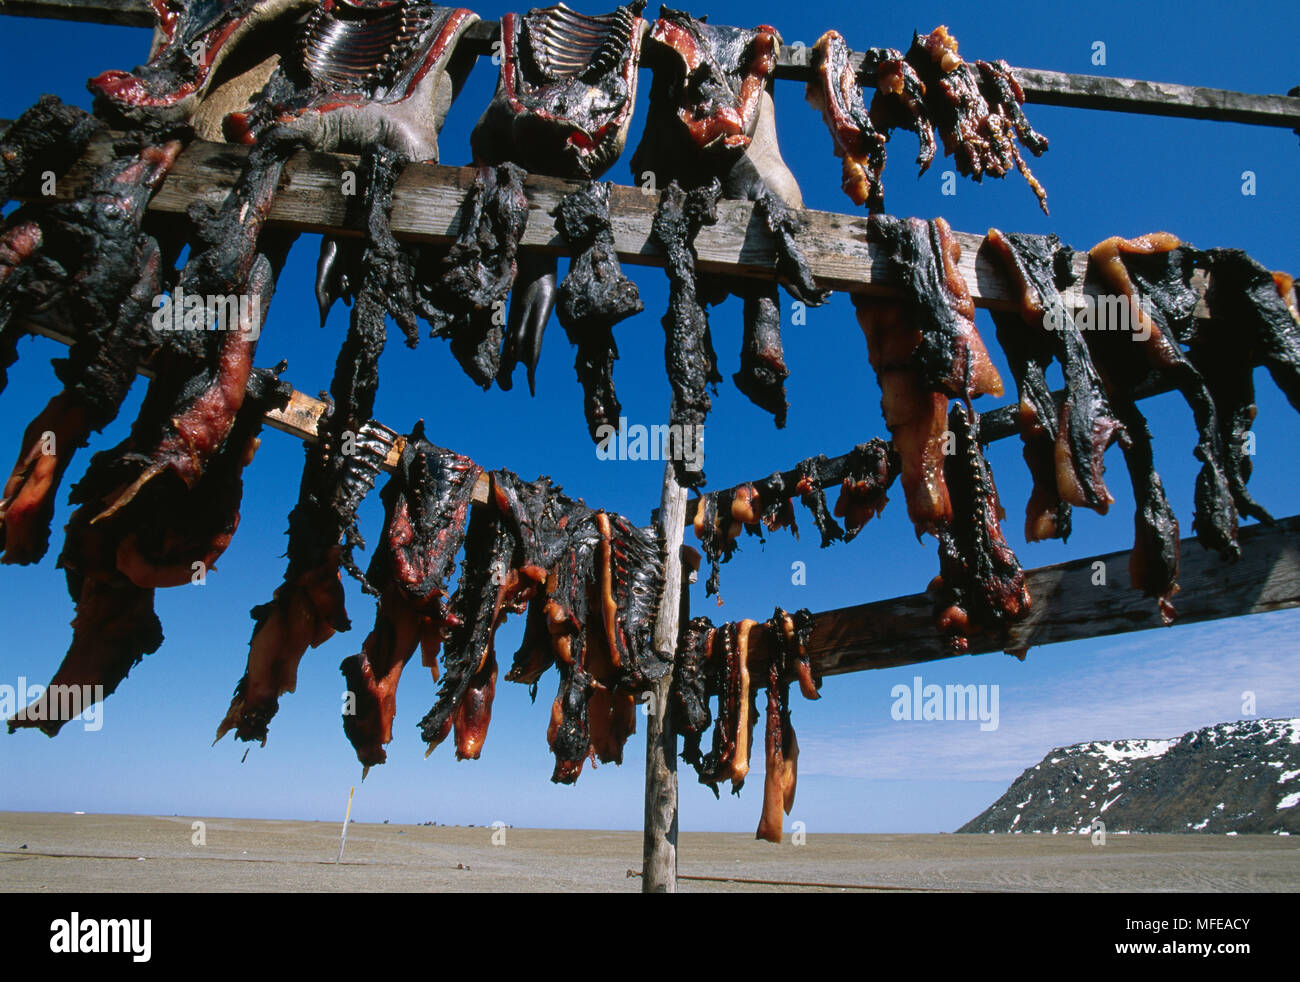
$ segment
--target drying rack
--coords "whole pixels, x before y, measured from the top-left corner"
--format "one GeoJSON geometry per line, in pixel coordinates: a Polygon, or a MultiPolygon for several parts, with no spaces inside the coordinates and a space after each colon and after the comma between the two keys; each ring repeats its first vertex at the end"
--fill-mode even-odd
{"type": "MultiPolygon", "coordinates": [[[[1177,626],[1300,606],[1300,515],[1241,530],[1242,559],[1229,564],[1191,538],[1181,541],[1177,626]]],[[[1013,68],[1029,103],[1300,129],[1300,98],[1031,69],[1013,68]]],[[[1160,627],[1154,603],[1134,590],[1085,590],[1096,563],[1123,563],[1127,550],[1025,571],[1033,608],[1000,639],[972,637],[969,655],[1004,650],[1022,657],[1030,647],[1160,627]]],[[[917,594],[815,613],[809,653],[814,671],[829,676],[933,661],[955,656],[933,627],[930,597],[917,594]]],[[[675,893],[678,817],[676,742],[667,709],[668,676],[653,693],[648,717],[642,891],[675,893]]],[[[805,210],[798,213],[808,226],[800,241],[818,285],[840,291],[887,295],[898,290],[885,256],[867,241],[867,216],[805,210]]],[[[359,236],[362,228],[349,224],[340,175],[356,168],[356,156],[300,151],[286,167],[267,224],[293,230],[359,236]]],[[[392,230],[400,241],[450,243],[459,231],[461,206],[475,177],[475,169],[413,163],[403,170],[393,196],[392,230]]],[[[746,202],[721,201],[716,225],[703,227],[695,243],[698,272],[771,279],[776,251],[746,202]]],[[[182,215],[195,200],[219,204],[241,171],[247,148],[192,140],[149,205],[153,212],[182,215]]],[[[666,547],[666,582],[655,632],[656,649],[674,651],[685,605],[681,545],[690,508],[668,462],[656,515],[666,547]]],[[[658,198],[638,188],[613,185],[610,200],[618,259],[625,263],[663,267],[664,256],[649,239],[658,198]]],[[[147,28],[154,24],[147,0],[0,0],[0,13],[147,28]]],[[[556,254],[569,252],[549,212],[580,183],[530,174],[525,186],[531,212],[520,249],[556,254]]],[[[977,308],[1014,309],[1016,295],[997,265],[980,248],[984,236],[956,232],[962,248],[961,270],[977,308]]],[[[267,425],[314,443],[325,403],[295,390],[285,408],[267,414],[267,425]]],[[[58,189],[65,198],[108,156],[112,135],[100,134],[58,189]]],[[[811,47],[798,42],[782,46],[776,65],[776,79],[809,80],[811,47]]],[[[1017,434],[1014,404],[982,414],[982,443],[1017,434]]],[[[462,42],[479,56],[490,56],[500,31],[497,22],[481,21],[469,28],[462,42]]],[[[76,339],[70,326],[38,320],[28,323],[30,331],[67,343],[76,339]]],[[[821,486],[839,484],[847,454],[829,461],[821,486]]],[[[1083,303],[1081,274],[1078,285],[1063,295],[1066,306],[1076,311],[1083,303]]],[[[474,500],[486,501],[488,485],[481,479],[474,500]]],[[[390,471],[398,462],[400,447],[385,462],[390,471]]],[[[1078,254],[1076,272],[1082,274],[1088,257],[1078,254]]],[[[1144,397],[1164,391],[1153,387],[1138,394],[1144,397]]]]}

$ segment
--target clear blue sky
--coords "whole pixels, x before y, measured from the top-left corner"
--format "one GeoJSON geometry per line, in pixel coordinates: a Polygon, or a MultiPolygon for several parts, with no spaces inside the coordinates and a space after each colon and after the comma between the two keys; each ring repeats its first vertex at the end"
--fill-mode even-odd
{"type": "MultiPolygon", "coordinates": [[[[1024,664],[999,654],[828,680],[818,704],[794,703],[794,718],[803,752],[795,819],[814,832],[950,831],[987,805],[1051,747],[1092,739],[1167,736],[1241,715],[1241,691],[1255,691],[1260,716],[1300,715],[1295,655],[1300,613],[1035,649],[1024,664]],[[1000,727],[990,734],[967,722],[904,723],[890,719],[890,688],[919,674],[927,681],[1000,684],[1000,727]]],[[[246,476],[242,526],[206,586],[160,591],[157,606],[168,639],[107,702],[99,733],[72,724],[53,742],[33,731],[0,737],[0,808],[337,819],[360,770],[340,726],[341,660],[358,650],[372,618],[372,602],[350,587],[352,630],[305,656],[296,694],[284,697],[266,749],[210,741],[244,666],[252,605],[266,601],[282,576],[286,515],[294,503],[303,454],[298,441],[272,430],[246,476]]],[[[945,217],[958,230],[1052,232],[1082,249],[1107,236],[1167,229],[1200,246],[1241,246],[1268,266],[1300,273],[1294,226],[1300,207],[1297,136],[1286,130],[1029,106],[1029,116],[1053,145],[1033,167],[1051,194],[1052,217],[1043,217],[1023,180],[959,182],[956,197],[940,196],[942,160],[918,183],[911,134],[896,135],[885,176],[888,208],[896,214],[945,217]],[[1245,169],[1257,174],[1257,195],[1240,193],[1245,169]]],[[[906,4],[878,5],[712,0],[706,9],[714,23],[775,24],[790,43],[837,27],[854,46],[907,46],[913,30],[947,23],[968,59],[1001,57],[1016,65],[1280,93],[1300,81],[1287,39],[1300,30],[1295,4],[906,4]],[[1089,64],[1096,40],[1108,45],[1105,67],[1089,64]]],[[[618,828],[640,827],[643,739],[633,737],[626,766],[587,770],[573,789],[553,786],[545,732],[555,676],[544,679],[536,706],[522,687],[501,684],[482,761],[457,763],[447,745],[426,760],[414,726],[435,697],[428,676],[412,665],[403,684],[390,758],[358,790],[354,814],[359,820],[618,828]]],[[[547,472],[574,494],[645,523],[658,499],[660,463],[598,461],[586,435],[571,348],[552,322],[533,400],[525,387],[484,393],[469,383],[441,341],[424,340],[414,353],[395,341],[384,357],[377,416],[401,430],[423,416],[432,440],[527,477],[547,472]]],[[[707,473],[718,488],[886,433],[863,341],[846,296],[839,295],[786,334],[791,412],[782,432],[729,383],[738,363],[741,306],[734,300],[710,314],[724,377],[706,435],[707,473]]],[[[723,573],[724,608],[716,610],[698,585],[693,606],[717,619],[768,616],[774,604],[820,610],[922,590],[937,570],[934,542],[915,543],[900,495],[854,543],[818,551],[815,538],[750,540],[723,573]],[[807,563],[807,586],[790,584],[795,560],[807,563]]],[[[0,17],[0,117],[14,117],[46,91],[88,107],[85,78],[144,60],[149,34],[139,30],[0,17]]],[[[55,565],[58,535],[49,556],[38,567],[0,567],[0,683],[47,682],[67,649],[73,607],[55,565]]],[[[292,252],[262,337],[259,364],[289,359],[288,380],[307,393],[326,388],[348,316],[341,304],[320,331],[310,288],[318,241],[305,235],[292,252]]],[[[1107,459],[1115,505],[1107,518],[1077,511],[1071,543],[1024,544],[1021,531],[1028,481],[1017,440],[996,443],[990,455],[1008,514],[1007,535],[1027,568],[1131,545],[1131,493],[1117,449],[1107,459]]],[[[662,422],[669,400],[659,319],[667,302],[662,271],[633,268],[648,310],[618,328],[617,388],[631,422],[662,422]]],[[[848,211],[828,133],[797,83],[776,83],[781,148],[812,208],[848,211]]],[[[1299,513],[1293,412],[1261,372],[1254,493],[1277,516],[1299,513]]],[[[48,362],[60,346],[41,339],[25,342],[0,403],[0,464],[6,473],[27,420],[57,388],[48,362]]],[[[1195,463],[1190,412],[1175,395],[1146,403],[1157,442],[1157,461],[1184,530],[1190,532],[1195,463]]],[[[682,770],[681,827],[752,832],[762,803],[759,773],[740,799],[717,801],[682,770]]],[[[450,115],[440,143],[445,163],[468,162],[468,133],[493,91],[496,68],[481,59],[450,115]]],[[[91,453],[122,438],[145,390],[139,383],[119,420],[78,457],[64,487],[79,478],[91,453]]],[[[630,184],[627,161],[639,138],[649,80],[645,75],[628,151],[607,176],[630,184]]],[[[381,514],[376,494],[361,512],[366,535],[377,536],[381,514]]],[[[517,619],[500,629],[498,650],[513,652],[523,626],[517,619]]],[[[983,312],[980,324],[1011,392],[1011,380],[983,312]]],[[[477,9],[487,19],[508,8],[492,2],[477,9]]],[[[1127,573],[1114,570],[1111,589],[1127,589],[1127,573]]],[[[61,529],[71,510],[61,499],[55,525],[61,529]]]]}

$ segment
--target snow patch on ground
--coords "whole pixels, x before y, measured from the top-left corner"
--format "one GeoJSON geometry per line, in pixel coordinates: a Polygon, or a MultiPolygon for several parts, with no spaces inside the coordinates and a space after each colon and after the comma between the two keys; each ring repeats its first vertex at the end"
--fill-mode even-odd
{"type": "Polygon", "coordinates": [[[1083,752],[1101,756],[1108,762],[1121,762],[1158,757],[1166,753],[1178,742],[1174,739],[1149,740],[1143,739],[1135,739],[1103,743],[1092,743],[1080,748],[1083,752]]]}

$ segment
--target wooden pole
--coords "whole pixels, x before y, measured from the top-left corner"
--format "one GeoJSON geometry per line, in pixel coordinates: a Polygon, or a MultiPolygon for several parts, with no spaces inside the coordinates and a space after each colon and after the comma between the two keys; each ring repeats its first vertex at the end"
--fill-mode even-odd
{"type": "MultiPolygon", "coordinates": [[[[672,677],[671,668],[651,693],[647,730],[642,893],[675,893],[677,889],[678,783],[676,764],[676,740],[668,710],[668,700],[672,677]]],[[[654,636],[656,650],[672,656],[676,652],[682,601],[683,575],[681,559],[687,492],[676,481],[673,463],[670,459],[665,466],[659,515],[661,536],[665,551],[665,580],[654,636]]]]}

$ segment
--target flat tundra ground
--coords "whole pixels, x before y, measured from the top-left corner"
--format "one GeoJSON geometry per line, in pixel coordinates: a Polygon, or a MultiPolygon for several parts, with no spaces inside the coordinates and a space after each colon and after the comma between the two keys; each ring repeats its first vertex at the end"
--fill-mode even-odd
{"type": "MultiPolygon", "coordinates": [[[[639,891],[640,880],[627,874],[641,866],[640,832],[351,824],[343,863],[337,865],[340,823],[238,819],[0,812],[0,890],[31,892],[116,891],[485,891],[639,891]],[[196,846],[193,822],[203,820],[205,844],[196,846]]],[[[1109,835],[1102,846],[1081,835],[820,834],[807,836],[806,843],[773,845],[744,834],[683,832],[678,857],[682,891],[903,890],[988,891],[1127,891],[1292,892],[1300,890],[1300,838],[1277,836],[1164,835],[1109,835]],[[745,883],[737,879],[784,881],[780,884],[745,883]]]]}

